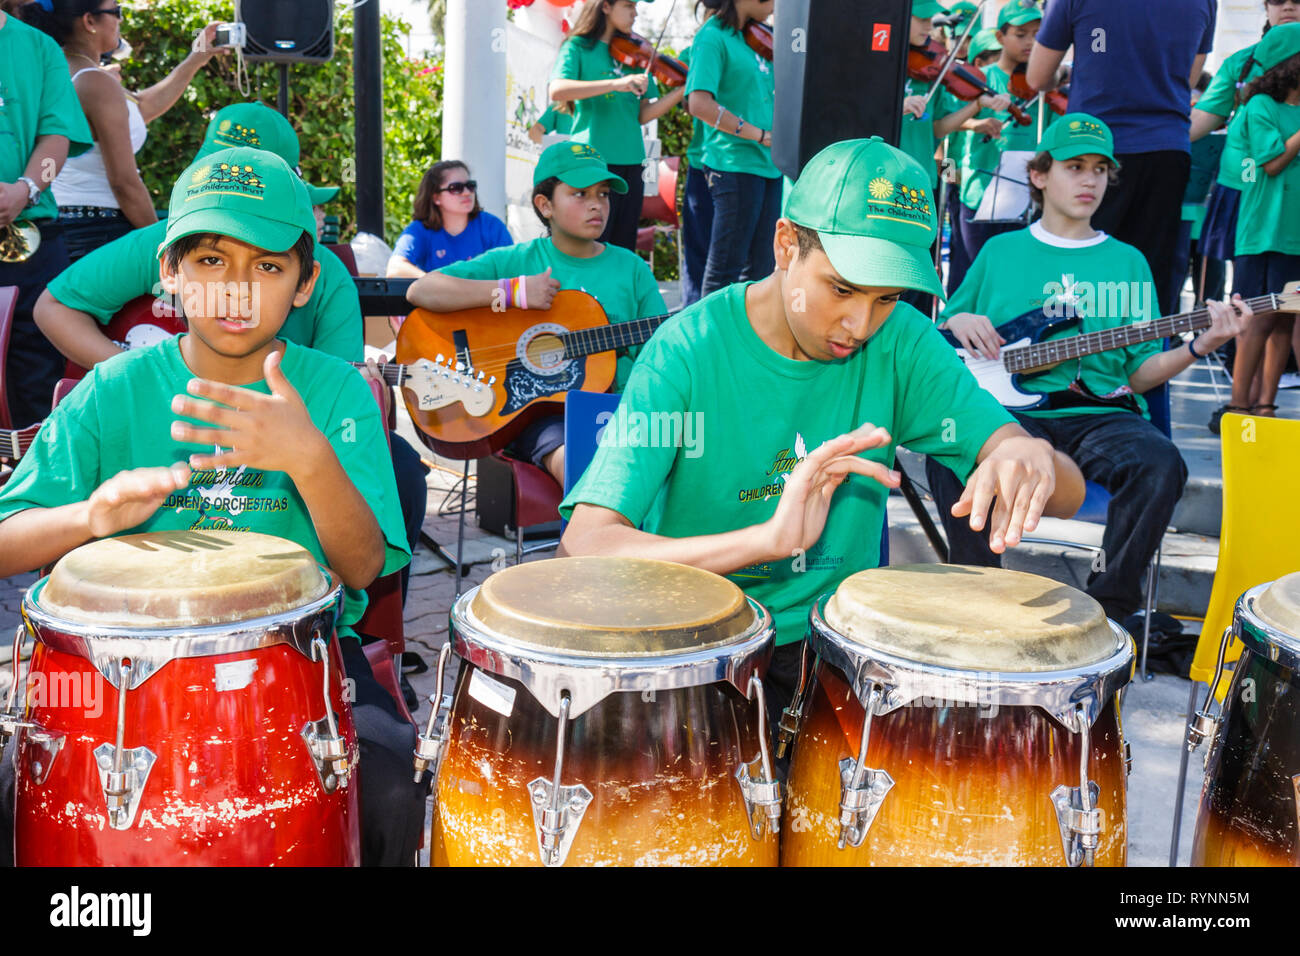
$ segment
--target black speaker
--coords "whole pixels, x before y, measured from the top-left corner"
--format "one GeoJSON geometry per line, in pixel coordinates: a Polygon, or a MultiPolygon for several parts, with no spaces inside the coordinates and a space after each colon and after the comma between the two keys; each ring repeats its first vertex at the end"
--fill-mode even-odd
{"type": "Polygon", "coordinates": [[[285,63],[329,61],[333,54],[333,0],[236,0],[235,19],[246,26],[247,38],[243,50],[245,58],[251,61],[269,61],[285,63]]]}
{"type": "Polygon", "coordinates": [[[911,18],[911,0],[783,0],[775,6],[773,161],[782,172],[793,179],[819,150],[834,142],[877,135],[894,145],[899,143],[903,92],[911,18]]]}

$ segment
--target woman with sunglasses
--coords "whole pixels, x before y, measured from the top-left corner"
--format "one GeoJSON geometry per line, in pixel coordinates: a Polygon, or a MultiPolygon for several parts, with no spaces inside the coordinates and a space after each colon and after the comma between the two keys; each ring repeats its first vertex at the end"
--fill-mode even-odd
{"type": "Polygon", "coordinates": [[[491,249],[514,244],[505,224],[497,217],[480,208],[475,184],[464,161],[449,160],[436,163],[423,176],[414,202],[413,220],[400,236],[388,264],[387,275],[391,277],[418,277],[452,263],[473,258],[491,249]]]}
{"type": "Polygon", "coordinates": [[[176,103],[193,78],[219,50],[212,46],[217,23],[210,24],[197,36],[190,54],[162,81],[135,94],[125,89],[116,72],[101,67],[101,56],[118,48],[123,8],[114,0],[35,0],[20,7],[19,18],[50,35],[61,46],[79,101],[95,138],[92,149],[67,161],[52,187],[60,211],[59,222],[71,262],[126,232],[157,221],[153,200],[138,171],[135,157],[147,137],[146,124],[162,115],[176,103]]]}

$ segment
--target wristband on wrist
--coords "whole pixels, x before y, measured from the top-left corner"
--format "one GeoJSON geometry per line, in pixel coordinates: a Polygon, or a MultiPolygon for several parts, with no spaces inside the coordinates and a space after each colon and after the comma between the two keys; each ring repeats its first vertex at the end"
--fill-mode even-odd
{"type": "Polygon", "coordinates": [[[738,124],[734,134],[735,136],[740,137],[743,130],[746,124],[744,120],[738,116],[738,124]]]}
{"type": "Polygon", "coordinates": [[[1202,359],[1206,357],[1208,353],[1204,354],[1198,353],[1194,347],[1195,336],[1192,339],[1188,340],[1186,344],[1189,352],[1196,360],[1202,359]]]}
{"type": "Polygon", "coordinates": [[[720,104],[718,104],[718,113],[713,127],[720,130],[723,117],[726,112],[725,108],[720,104]]]}
{"type": "Polygon", "coordinates": [[[518,300],[517,298],[518,308],[526,310],[528,307],[526,293],[526,276],[521,276],[516,280],[518,283],[518,300]]]}

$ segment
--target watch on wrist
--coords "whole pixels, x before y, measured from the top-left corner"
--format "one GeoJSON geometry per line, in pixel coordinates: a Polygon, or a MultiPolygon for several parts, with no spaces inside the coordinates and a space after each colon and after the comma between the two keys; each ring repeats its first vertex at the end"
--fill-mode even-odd
{"type": "Polygon", "coordinates": [[[28,199],[25,208],[29,208],[37,204],[40,198],[41,190],[38,184],[32,178],[25,176],[21,176],[15,181],[26,185],[28,194],[28,199]]]}

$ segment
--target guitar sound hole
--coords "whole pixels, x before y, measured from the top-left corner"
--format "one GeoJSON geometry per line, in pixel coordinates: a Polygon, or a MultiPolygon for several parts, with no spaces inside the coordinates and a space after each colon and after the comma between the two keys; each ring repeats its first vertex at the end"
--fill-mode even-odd
{"type": "Polygon", "coordinates": [[[543,334],[537,336],[528,343],[526,353],[529,363],[543,374],[553,374],[562,368],[565,364],[563,343],[557,336],[550,334],[543,334]]]}

